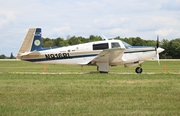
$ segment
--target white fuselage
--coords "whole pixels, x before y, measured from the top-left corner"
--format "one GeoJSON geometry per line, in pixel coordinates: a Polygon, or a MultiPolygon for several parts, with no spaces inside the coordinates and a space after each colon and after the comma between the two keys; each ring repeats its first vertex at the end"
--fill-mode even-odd
{"type": "MultiPolygon", "coordinates": [[[[120,59],[119,60],[118,58],[116,63],[110,64],[108,65],[115,65],[124,64],[125,66],[129,66],[142,63],[143,62],[146,60],[153,58],[155,56],[156,52],[154,47],[142,47],[130,48],[126,48],[122,41],[118,40],[108,40],[104,41],[92,42],[88,43],[75,45],[71,46],[56,48],[55,49],[41,50],[39,55],[25,56],[24,56],[20,59],[25,60],[39,63],[54,64],[68,64],[85,65],[89,64],[90,65],[96,65],[95,63],[91,62],[94,58],[98,56],[98,54],[104,50],[105,49],[109,49],[120,48],[125,49],[124,52],[124,53],[120,59]],[[114,48],[113,43],[117,45],[114,48]]],[[[160,52],[161,50],[162,52],[162,48],[158,48],[160,52]]]]}

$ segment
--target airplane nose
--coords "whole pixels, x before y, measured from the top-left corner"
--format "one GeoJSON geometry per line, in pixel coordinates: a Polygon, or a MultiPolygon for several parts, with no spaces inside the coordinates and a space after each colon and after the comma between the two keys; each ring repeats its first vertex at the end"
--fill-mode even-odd
{"type": "Polygon", "coordinates": [[[164,51],[164,49],[159,47],[157,50],[158,53],[160,53],[164,51]]]}

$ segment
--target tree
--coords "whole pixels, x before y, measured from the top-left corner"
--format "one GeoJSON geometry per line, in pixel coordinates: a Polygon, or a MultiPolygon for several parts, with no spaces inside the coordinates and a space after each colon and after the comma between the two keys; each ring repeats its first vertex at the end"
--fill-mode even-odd
{"type": "Polygon", "coordinates": [[[91,42],[95,41],[99,41],[103,39],[99,36],[90,35],[89,38],[90,43],[91,42]]]}
{"type": "Polygon", "coordinates": [[[156,41],[154,40],[144,40],[144,45],[147,46],[156,46],[156,41]]]}
{"type": "Polygon", "coordinates": [[[170,56],[174,59],[179,59],[180,57],[180,39],[174,39],[176,40],[171,40],[168,45],[167,50],[169,51],[167,51],[169,55],[170,56]]]}
{"type": "Polygon", "coordinates": [[[76,37],[74,36],[69,39],[68,40],[69,45],[74,45],[83,43],[76,37]]]}
{"type": "Polygon", "coordinates": [[[133,37],[129,39],[132,39],[132,45],[135,46],[140,46],[145,45],[144,39],[143,41],[140,37],[133,38],[135,37],[133,37]]]}
{"type": "Polygon", "coordinates": [[[54,39],[46,38],[42,38],[43,45],[42,43],[43,47],[52,47],[56,45],[53,43],[56,43],[52,40],[54,39]]]}
{"type": "Polygon", "coordinates": [[[11,51],[10,59],[15,59],[15,57],[14,57],[12,52],[11,51]]]}
{"type": "Polygon", "coordinates": [[[169,49],[167,49],[169,44],[169,40],[165,39],[163,39],[160,43],[160,47],[164,48],[166,50],[164,51],[160,54],[160,58],[164,59],[173,58],[167,53],[169,53],[169,49]]]}
{"type": "Polygon", "coordinates": [[[59,37],[54,40],[55,46],[64,46],[64,39],[59,37]]]}
{"type": "Polygon", "coordinates": [[[0,59],[6,59],[6,57],[3,53],[1,56],[0,54],[0,59]]]}

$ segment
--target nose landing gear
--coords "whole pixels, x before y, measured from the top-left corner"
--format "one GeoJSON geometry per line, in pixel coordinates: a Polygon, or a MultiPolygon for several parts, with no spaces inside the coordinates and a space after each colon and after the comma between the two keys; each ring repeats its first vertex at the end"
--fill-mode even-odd
{"type": "Polygon", "coordinates": [[[136,73],[139,74],[143,72],[141,71],[143,71],[141,67],[137,67],[135,70],[136,73]]]}

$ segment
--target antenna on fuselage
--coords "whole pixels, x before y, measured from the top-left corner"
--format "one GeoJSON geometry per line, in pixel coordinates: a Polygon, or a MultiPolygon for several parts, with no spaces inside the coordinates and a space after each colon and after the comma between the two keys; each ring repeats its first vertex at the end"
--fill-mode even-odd
{"type": "Polygon", "coordinates": [[[102,38],[104,38],[104,40],[108,41],[108,37],[107,39],[102,33],[102,38]]]}

